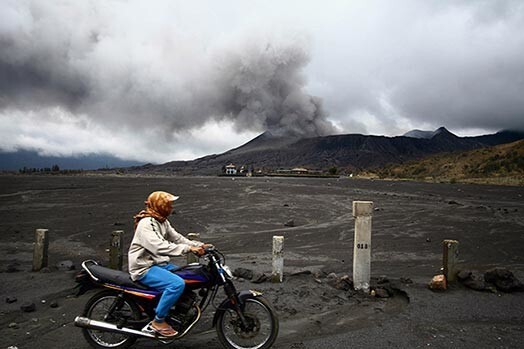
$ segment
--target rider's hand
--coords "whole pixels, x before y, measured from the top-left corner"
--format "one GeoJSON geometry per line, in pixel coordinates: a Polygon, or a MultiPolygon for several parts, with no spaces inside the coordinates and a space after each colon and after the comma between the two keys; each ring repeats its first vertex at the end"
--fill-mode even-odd
{"type": "Polygon", "coordinates": [[[200,257],[201,256],[205,254],[205,250],[204,250],[203,246],[199,247],[190,247],[190,251],[196,255],[200,257]]]}

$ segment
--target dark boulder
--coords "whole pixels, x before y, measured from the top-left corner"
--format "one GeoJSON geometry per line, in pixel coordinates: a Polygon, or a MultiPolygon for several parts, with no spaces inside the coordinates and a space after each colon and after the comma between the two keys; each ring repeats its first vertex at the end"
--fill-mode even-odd
{"type": "Polygon", "coordinates": [[[17,298],[13,296],[10,296],[6,297],[6,303],[10,304],[13,303],[17,302],[17,298]]]}
{"type": "Polygon", "coordinates": [[[334,277],[330,274],[327,278],[327,283],[332,287],[339,290],[348,291],[352,289],[353,289],[353,281],[351,277],[347,275],[344,275],[340,277],[334,277]]]}
{"type": "Polygon", "coordinates": [[[252,270],[245,268],[237,268],[233,271],[233,275],[236,277],[242,278],[245,279],[250,280],[253,278],[254,274],[252,270]]]}
{"type": "Polygon", "coordinates": [[[18,272],[20,271],[19,266],[19,264],[15,262],[16,263],[12,263],[8,265],[7,264],[6,271],[8,273],[13,273],[18,272]]]}
{"type": "Polygon", "coordinates": [[[378,298],[389,298],[390,296],[390,295],[387,289],[383,288],[378,288],[376,289],[375,290],[375,296],[378,298]]]}
{"type": "Polygon", "coordinates": [[[36,310],[36,306],[35,303],[31,303],[27,302],[27,303],[22,304],[20,308],[23,312],[32,312],[36,310]]]}
{"type": "Polygon", "coordinates": [[[462,283],[465,286],[474,290],[483,291],[490,290],[492,289],[489,284],[486,283],[484,279],[484,275],[480,272],[476,271],[471,271],[468,276],[464,278],[466,274],[465,272],[462,276],[462,280],[459,276],[459,279],[462,283]]]}
{"type": "Polygon", "coordinates": [[[511,271],[506,268],[494,268],[487,271],[484,275],[485,281],[494,284],[499,291],[505,292],[524,291],[524,286],[514,275],[511,271]]]}
{"type": "Polygon", "coordinates": [[[255,273],[252,278],[251,282],[259,284],[269,280],[269,276],[263,273],[255,273]]]}
{"type": "Polygon", "coordinates": [[[289,227],[294,227],[295,225],[295,223],[293,219],[289,220],[284,224],[284,226],[289,227]]]}
{"type": "Polygon", "coordinates": [[[457,277],[459,281],[467,280],[472,274],[473,272],[470,270],[462,270],[457,273],[457,277]]]}

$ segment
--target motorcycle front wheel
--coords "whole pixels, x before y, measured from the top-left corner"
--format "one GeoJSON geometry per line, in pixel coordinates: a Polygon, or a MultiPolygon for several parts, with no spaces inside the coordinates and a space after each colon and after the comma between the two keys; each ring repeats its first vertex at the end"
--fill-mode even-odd
{"type": "MultiPolygon", "coordinates": [[[[87,303],[83,312],[83,316],[93,320],[101,321],[116,324],[123,323],[127,320],[136,320],[140,318],[140,312],[135,303],[124,298],[119,298],[118,293],[110,290],[104,290],[94,295],[87,303]]],[[[113,348],[121,349],[130,347],[137,339],[135,336],[117,333],[98,330],[83,328],[82,331],[85,338],[92,347],[100,349],[113,348]]]]}
{"type": "Polygon", "coordinates": [[[216,328],[219,340],[226,348],[235,349],[269,349],[276,339],[279,328],[278,319],[274,310],[268,302],[262,297],[252,297],[244,300],[243,315],[248,325],[245,329],[236,311],[230,308],[219,310],[216,328]]]}

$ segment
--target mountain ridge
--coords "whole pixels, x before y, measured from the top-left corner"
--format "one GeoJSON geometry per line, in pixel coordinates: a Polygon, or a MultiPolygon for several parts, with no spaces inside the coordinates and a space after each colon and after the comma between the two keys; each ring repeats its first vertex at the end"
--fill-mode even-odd
{"type": "Polygon", "coordinates": [[[470,150],[492,145],[506,143],[524,138],[524,132],[514,131],[501,131],[494,134],[471,137],[459,137],[442,127],[434,131],[432,138],[417,138],[402,136],[393,137],[356,134],[333,135],[298,139],[287,137],[276,136],[268,132],[262,134],[242,145],[220,154],[213,154],[189,161],[174,161],[159,165],[151,165],[146,168],[133,168],[132,171],[158,172],[172,174],[197,174],[208,175],[220,173],[222,168],[229,163],[237,165],[260,169],[273,169],[299,167],[305,167],[310,169],[325,170],[333,166],[348,172],[376,168],[392,163],[400,163],[438,153],[470,150]]]}

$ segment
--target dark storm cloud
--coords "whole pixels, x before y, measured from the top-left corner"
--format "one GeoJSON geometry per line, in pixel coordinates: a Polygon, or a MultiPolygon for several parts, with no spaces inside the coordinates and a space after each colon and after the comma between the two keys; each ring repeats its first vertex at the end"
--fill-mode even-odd
{"type": "Polygon", "coordinates": [[[3,0],[0,5],[0,136],[0,149],[35,148],[58,152],[74,143],[76,151],[92,151],[93,147],[147,160],[152,152],[165,161],[200,156],[229,149],[265,130],[305,136],[358,132],[376,134],[399,135],[413,128],[432,129],[443,125],[453,130],[493,131],[524,127],[524,2],[489,0],[453,1],[434,0],[366,1],[299,1],[274,2],[268,1],[187,2],[174,0],[140,1],[57,1],[3,0]]]}
{"type": "Polygon", "coordinates": [[[77,10],[68,6],[53,6],[49,9],[41,4],[26,5],[11,3],[13,12],[25,12],[9,30],[0,31],[0,78],[0,108],[37,109],[44,106],[58,105],[75,113],[82,113],[99,122],[114,126],[140,127],[147,119],[150,126],[163,129],[166,135],[201,126],[212,119],[233,121],[237,129],[263,131],[267,129],[278,132],[309,136],[329,134],[335,129],[327,119],[321,100],[304,92],[305,81],[302,71],[309,60],[304,41],[277,43],[258,38],[239,39],[240,44],[233,49],[229,47],[217,47],[211,54],[216,60],[190,57],[199,54],[183,36],[170,37],[165,32],[162,45],[144,46],[142,53],[126,52],[129,43],[117,27],[98,29],[99,22],[93,15],[99,8],[86,8],[88,15],[81,27],[77,28],[74,19],[77,10]],[[157,62],[147,59],[150,49],[182,51],[163,58],[176,62],[154,67],[157,62]],[[53,15],[71,19],[55,22],[53,15]]]}
{"type": "MultiPolygon", "coordinates": [[[[315,89],[314,93],[325,96],[326,106],[334,118],[349,126],[358,123],[367,124],[367,131],[399,134],[407,127],[433,127],[444,126],[456,129],[474,129],[496,130],[512,128],[524,129],[524,15],[524,1],[410,1],[398,2],[370,2],[356,11],[335,16],[336,24],[343,20],[344,25],[330,25],[325,17],[327,27],[322,36],[348,26],[344,36],[333,36],[328,45],[339,47],[338,55],[322,60],[323,66],[344,67],[340,70],[323,69],[313,60],[312,72],[316,80],[328,81],[344,88],[315,89]]],[[[314,54],[316,58],[327,47],[321,42],[314,54]]]]}

